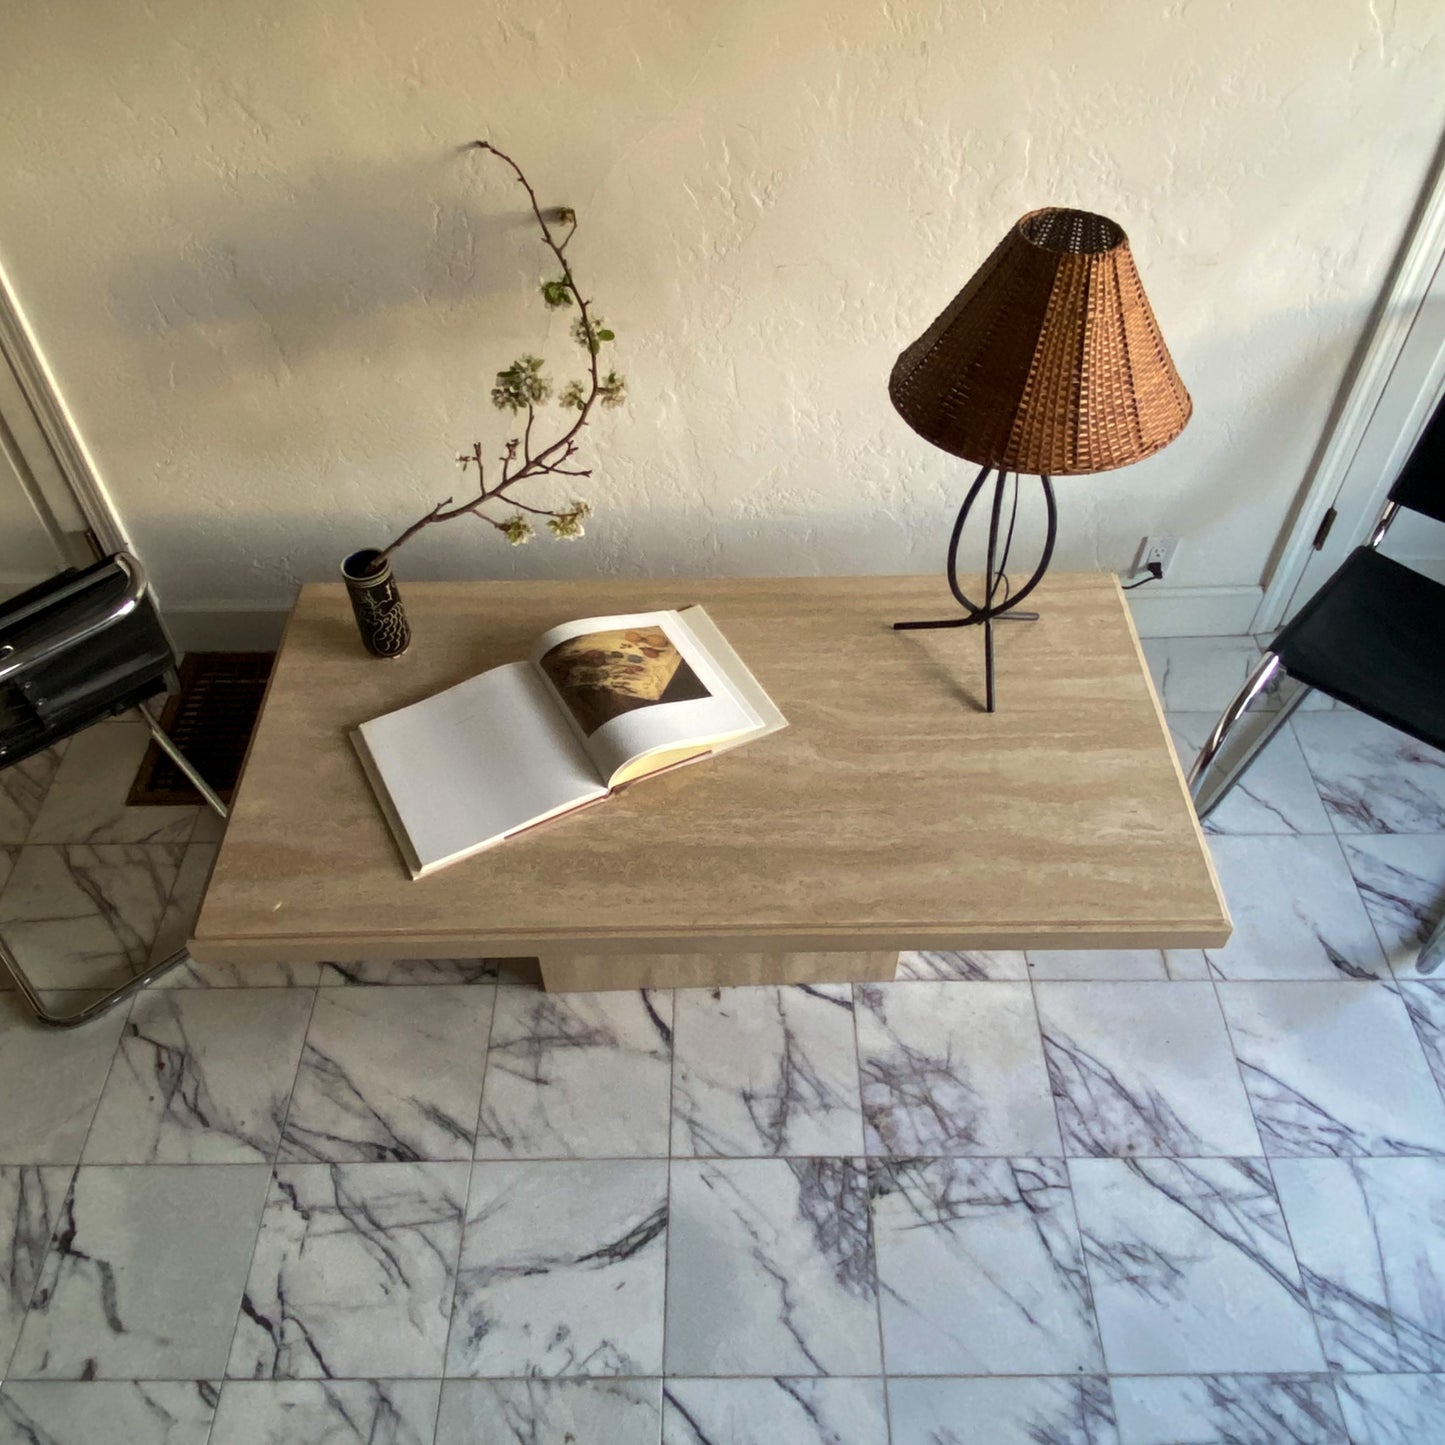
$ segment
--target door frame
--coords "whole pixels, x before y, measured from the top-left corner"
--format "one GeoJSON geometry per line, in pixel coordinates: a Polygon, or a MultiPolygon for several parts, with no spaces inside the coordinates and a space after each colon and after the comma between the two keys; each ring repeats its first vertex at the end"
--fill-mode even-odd
{"type": "MultiPolygon", "coordinates": [[[[62,555],[88,549],[96,558],[134,547],[59,389],[4,267],[0,264],[0,363],[7,367],[27,413],[0,417],[3,453],[62,555]],[[73,528],[75,517],[83,520],[85,532],[83,548],[73,528]]],[[[67,556],[67,560],[80,561],[80,556],[67,556]]],[[[15,395],[7,385],[5,395],[15,395]]]]}
{"type": "Polygon", "coordinates": [[[1329,509],[1336,507],[1338,535],[1351,543],[1362,540],[1429,416],[1445,376],[1445,308],[1427,310],[1425,302],[1437,280],[1445,285],[1445,146],[1442,142],[1403,246],[1335,410],[1335,420],[1326,435],[1259,604],[1251,629],[1255,634],[1276,629],[1305,598],[1296,596],[1316,550],[1315,542],[1329,509]],[[1379,437],[1362,457],[1371,423],[1387,390],[1408,421],[1379,450],[1379,437]],[[1421,322],[1438,336],[1415,331],[1421,322]]]}

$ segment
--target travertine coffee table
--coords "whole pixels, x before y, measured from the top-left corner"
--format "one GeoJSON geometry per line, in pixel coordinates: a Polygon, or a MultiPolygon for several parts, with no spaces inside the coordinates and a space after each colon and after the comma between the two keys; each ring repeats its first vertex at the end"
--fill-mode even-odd
{"type": "Polygon", "coordinates": [[[546,987],[560,990],[891,978],[899,950],[1219,947],[1231,927],[1117,583],[1110,574],[1051,574],[1036,595],[1041,621],[997,629],[999,712],[980,712],[981,642],[977,629],[894,634],[891,621],[943,613],[949,599],[937,578],[595,580],[586,582],[405,584],[414,642],[402,660],[379,662],[362,651],[341,585],[308,585],[299,592],[190,948],[201,963],[537,955],[546,987]],[[690,605],[702,602],[791,722],[783,733],[648,782],[415,883],[409,879],[346,736],[357,723],[525,654],[544,628],[575,617],[690,605]]]}

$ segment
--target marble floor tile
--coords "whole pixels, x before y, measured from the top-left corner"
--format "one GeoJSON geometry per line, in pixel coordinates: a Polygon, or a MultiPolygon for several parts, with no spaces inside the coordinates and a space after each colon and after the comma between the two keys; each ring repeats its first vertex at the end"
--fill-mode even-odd
{"type": "Polygon", "coordinates": [[[192,843],[185,846],[178,871],[150,950],[151,961],[158,963],[185,949],[193,928],[218,850],[217,845],[192,843]]]}
{"type": "Polygon", "coordinates": [[[1336,831],[1342,834],[1396,833],[1421,834],[1445,832],[1445,754],[1352,709],[1296,716],[1293,724],[1311,772],[1336,831]]]}
{"type": "MultiPolygon", "coordinates": [[[[0,891],[2,891],[20,855],[20,849],[17,845],[0,847],[0,891]]],[[[0,976],[0,988],[9,986],[9,980],[0,976]]]]}
{"type": "Polygon", "coordinates": [[[1342,839],[1345,856],[1387,959],[1398,978],[1417,978],[1415,967],[1420,948],[1445,911],[1445,836],[1396,835],[1342,839]]]}
{"type": "Polygon", "coordinates": [[[964,952],[938,952],[902,951],[895,977],[899,980],[1022,980],[1028,975],[1025,955],[1020,951],[964,952]]]}
{"type": "Polygon", "coordinates": [[[227,1381],[223,1386],[209,1445],[431,1445],[441,1384],[438,1380],[389,1379],[385,1380],[285,1381],[227,1381]]]}
{"type": "Polygon", "coordinates": [[[1105,1355],[1111,1372],[1133,1374],[1321,1372],[1325,1364],[1273,1185],[1264,1160],[1136,1160],[1074,1159],[1068,1164],[1105,1355]]]}
{"type": "Polygon", "coordinates": [[[60,765],[65,745],[61,743],[22,761],[0,769],[0,844],[17,845],[25,842],[29,830],[60,765]]]}
{"type": "Polygon", "coordinates": [[[345,962],[331,961],[320,964],[318,981],[323,986],[480,984],[485,983],[540,987],[540,971],[536,958],[466,958],[462,959],[408,959],[385,961],[374,960],[345,962]]]}
{"type": "MultiPolygon", "coordinates": [[[[129,1010],[125,1004],[79,1029],[57,1032],[38,1026],[16,992],[0,996],[0,1164],[73,1164],[79,1160],[129,1010]]],[[[45,995],[48,1006],[66,1010],[83,1006],[94,996],[85,994],[45,995]]]]}
{"type": "Polygon", "coordinates": [[[888,1445],[888,1427],[882,1378],[863,1379],[782,1377],[762,1379],[668,1379],[663,1394],[662,1445],[830,1445],[888,1445]]]}
{"type": "Polygon", "coordinates": [[[25,1314],[38,1281],[53,1230],[59,1219],[72,1175],[70,1167],[0,1166],[0,1379],[13,1349],[25,1314]]]}
{"type": "Polygon", "coordinates": [[[1119,1445],[1349,1445],[1331,1379],[1328,1375],[1214,1375],[1158,1377],[1115,1376],[1112,1387],[1117,1415],[1119,1445]]]}
{"type": "Polygon", "coordinates": [[[664,1283],[668,1225],[667,1162],[658,1160],[480,1162],[474,1166],[447,1359],[448,1376],[642,1376],[661,1375],[664,1283]]]}
{"type": "Polygon", "coordinates": [[[1445,1154],[1445,1108],[1397,987],[1369,982],[1334,983],[1228,983],[1217,986],[1266,1153],[1277,1156],[1445,1154]]]}
{"type": "Polygon", "coordinates": [[[548,1380],[530,1379],[471,1381],[448,1380],[443,1386],[434,1445],[528,1445],[572,1441],[579,1445],[659,1445],[661,1380],[548,1380]]]}
{"type": "MultiPolygon", "coordinates": [[[[1290,724],[1285,725],[1210,815],[1203,827],[1207,834],[1258,835],[1331,834],[1331,824],[1290,724]]],[[[1180,761],[1186,775],[1218,720],[1219,712],[1171,713],[1167,719],[1180,761]]]]}
{"type": "Polygon", "coordinates": [[[976,983],[965,988],[951,983],[859,984],[855,989],[866,1148],[871,1155],[1059,1155],[1061,1149],[1030,989],[1026,983],[976,983]]]}
{"type": "Polygon", "coordinates": [[[435,1377],[441,1376],[468,1183],[466,1163],[411,1163],[407,1164],[281,1165],[275,1169],[242,1301],[226,1374],[235,1379],[435,1377]]]}
{"type": "Polygon", "coordinates": [[[1336,1377],[1336,1386],[1351,1445],[1420,1445],[1445,1440],[1445,1377],[1437,1374],[1343,1374],[1336,1377]]]}
{"type": "Polygon", "coordinates": [[[1402,1159],[1278,1159],[1272,1164],[1276,1184],[1331,1369],[1355,1371],[1445,1371],[1445,1159],[1402,1159]]]}
{"type": "Polygon", "coordinates": [[[0,898],[0,934],[39,988],[111,988],[125,981],[146,964],[181,862],[184,845],[161,844],[26,846],[0,898]]]}
{"type": "MultiPolygon", "coordinates": [[[[321,964],[296,964],[278,961],[214,964],[202,964],[187,958],[149,987],[156,989],[316,988],[321,964]]],[[[154,955],[162,956],[158,948],[154,955]]]]}
{"type": "Polygon", "coordinates": [[[153,1167],[80,1167],[60,1220],[12,1361],[12,1379],[216,1379],[222,1375],[270,1171],[263,1165],[153,1167]]]}
{"type": "MultiPolygon", "coordinates": [[[[216,844],[192,841],[186,848],[149,955],[153,963],[161,962],[186,949],[218,851],[216,844]]],[[[201,965],[186,954],[174,968],[162,975],[152,988],[314,987],[318,980],[321,965],[272,962],[201,965]]]]}
{"type": "Polygon", "coordinates": [[[410,988],[385,987],[319,990],[302,1054],[279,1158],[289,1161],[409,1161],[427,1159],[471,1159],[495,992],[489,987],[439,986],[410,988]]]}
{"type": "Polygon", "coordinates": [[[1180,982],[1036,983],[1036,992],[1046,1060],[1066,1153],[1074,1155],[1133,1155],[1187,1157],[1258,1154],[1261,1146],[1212,984],[1180,982]]]}
{"type": "Polygon", "coordinates": [[[10,1381],[0,1393],[0,1445],[102,1445],[106,1442],[124,1442],[128,1445],[208,1445],[219,1391],[215,1382],[203,1381],[116,1381],[110,1382],[10,1381]]]}
{"type": "Polygon", "coordinates": [[[1103,1367],[1064,1161],[1017,1159],[871,1160],[869,1168],[885,1355],[889,1375],[1074,1373],[1103,1367]]]}
{"type": "Polygon", "coordinates": [[[848,984],[679,990],[676,995],[677,1036],[673,1091],[672,1148],[677,1155],[753,1156],[862,1153],[863,1144],[852,990],[848,984]]]}
{"type": "Polygon", "coordinates": [[[1445,1092],[1445,979],[1438,982],[1404,982],[1399,985],[1399,989],[1432,1073],[1440,1089],[1445,1092]]]}
{"type": "Polygon", "coordinates": [[[40,844],[81,844],[185,843],[190,837],[200,808],[196,805],[153,807],[129,807],[125,800],[149,743],[148,729],[140,722],[117,722],[105,727],[92,727],[72,737],[25,841],[40,844]]]}
{"type": "Polygon", "coordinates": [[[889,1398],[893,1445],[1032,1445],[1119,1445],[1108,1380],[1091,1374],[1077,1378],[1015,1376],[889,1380],[889,1398]]]}
{"type": "Polygon", "coordinates": [[[674,1161],[671,1167],[671,1216],[667,1286],[667,1372],[674,1376],[875,1374],[880,1368],[876,1284],[863,1162],[845,1159],[750,1160],[674,1161]]]}
{"type": "Polygon", "coordinates": [[[131,1008],[83,1157],[86,1163],[224,1163],[271,1162],[277,1151],[312,1005],[311,993],[296,988],[214,991],[167,990],[141,993],[131,1008]]]}
{"type": "Polygon", "coordinates": [[[1210,840],[1210,848],[1234,925],[1234,934],[1224,948],[1205,951],[1214,976],[1227,979],[1325,979],[1389,977],[1388,967],[1339,845],[1333,837],[1221,837],[1210,840]]]}
{"type": "MultiPolygon", "coordinates": [[[[1253,638],[1246,636],[1145,638],[1141,644],[1159,700],[1166,713],[1198,711],[1219,715],[1245,682],[1262,655],[1253,638]]],[[[1256,706],[1273,707],[1273,699],[1266,697],[1256,706]]]]}
{"type": "Polygon", "coordinates": [[[483,1090],[476,1148],[477,1158],[660,1157],[667,1156],[674,1011],[671,991],[552,994],[512,988],[498,990],[483,1090]]]}
{"type": "Polygon", "coordinates": [[[1027,957],[1029,973],[1035,981],[1123,981],[1166,980],[1168,976],[1163,952],[1159,950],[1050,950],[1046,951],[1030,951],[1027,957]]]}
{"type": "Polygon", "coordinates": [[[1165,967],[1169,978],[1180,981],[1193,981],[1208,980],[1216,976],[1204,951],[1191,949],[1183,950],[1168,949],[1163,951],[1165,967]]]}

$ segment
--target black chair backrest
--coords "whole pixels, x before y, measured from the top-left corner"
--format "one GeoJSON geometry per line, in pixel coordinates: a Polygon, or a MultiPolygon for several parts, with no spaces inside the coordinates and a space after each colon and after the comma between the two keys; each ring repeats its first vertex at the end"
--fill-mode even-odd
{"type": "MultiPolygon", "coordinates": [[[[0,680],[0,768],[7,767],[112,713],[122,711],[163,691],[176,660],[147,588],[131,613],[80,641],[0,680]]],[[[127,589],[128,577],[114,559],[106,559],[82,570],[69,570],[0,605],[0,660],[57,635],[75,623],[104,618],[127,589]]]]}
{"type": "Polygon", "coordinates": [[[1437,521],[1445,522],[1445,399],[1437,407],[1390,492],[1390,499],[1402,507],[1420,513],[1437,521]]]}

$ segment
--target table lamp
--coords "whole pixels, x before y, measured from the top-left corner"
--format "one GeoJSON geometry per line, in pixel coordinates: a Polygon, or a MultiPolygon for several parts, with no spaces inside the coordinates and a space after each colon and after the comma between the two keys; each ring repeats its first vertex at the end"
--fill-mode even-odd
{"type": "Polygon", "coordinates": [[[1048,208],[1024,214],[932,326],[902,352],[890,373],[889,396],[902,418],[926,440],[981,467],[960,509],[949,543],[946,580],[965,614],[945,620],[895,623],[897,630],[983,625],[985,638],[986,711],[995,711],[993,621],[1037,619],[1017,606],[1039,584],[1051,560],[1058,528],[1052,477],[1112,470],[1154,454],[1182,432],[1193,406],[1172,362],[1135,269],[1124,230],[1106,217],[1080,210],[1048,208]],[[1022,586],[1012,590],[1005,571],[1016,524],[1020,474],[1038,475],[1046,509],[1046,536],[1037,569],[1022,586]],[[983,593],[977,603],[964,594],[957,574],[957,554],[966,519],[992,473],[994,480],[983,593]],[[1008,474],[1015,476],[1006,525],[1004,519],[1008,474]]]}

